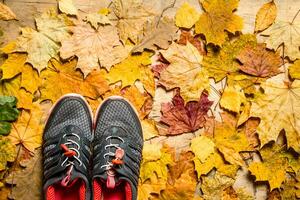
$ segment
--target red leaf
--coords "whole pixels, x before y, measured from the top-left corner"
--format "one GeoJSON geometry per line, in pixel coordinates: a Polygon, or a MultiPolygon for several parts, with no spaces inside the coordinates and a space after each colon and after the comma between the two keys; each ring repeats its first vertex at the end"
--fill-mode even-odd
{"type": "Polygon", "coordinates": [[[183,98],[178,93],[173,97],[172,102],[167,103],[163,103],[161,108],[162,114],[161,121],[169,126],[168,133],[171,135],[176,135],[188,132],[193,132],[200,128],[204,126],[205,122],[205,118],[209,109],[213,102],[208,100],[208,96],[206,93],[202,93],[200,98],[198,102],[194,101],[190,101],[185,106],[183,98]]]}

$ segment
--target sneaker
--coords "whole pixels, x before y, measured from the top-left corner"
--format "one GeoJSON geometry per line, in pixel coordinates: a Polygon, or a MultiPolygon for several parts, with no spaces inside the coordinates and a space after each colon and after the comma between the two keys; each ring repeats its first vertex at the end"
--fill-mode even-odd
{"type": "Polygon", "coordinates": [[[93,146],[93,174],[92,176],[93,200],[137,200],[137,189],[143,144],[142,128],[137,114],[131,104],[122,97],[110,97],[99,106],[96,116],[93,146]]]}
{"type": "Polygon", "coordinates": [[[44,180],[43,187],[46,200],[88,200],[91,198],[89,168],[91,153],[90,147],[92,140],[92,113],[87,103],[82,96],[75,94],[69,94],[64,96],[55,104],[47,121],[43,137],[44,142],[43,147],[43,154],[44,180]]]}

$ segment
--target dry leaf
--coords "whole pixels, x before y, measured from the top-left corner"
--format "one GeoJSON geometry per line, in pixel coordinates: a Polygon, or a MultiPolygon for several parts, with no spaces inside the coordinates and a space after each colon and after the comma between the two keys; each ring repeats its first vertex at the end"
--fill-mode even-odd
{"type": "Polygon", "coordinates": [[[299,99],[300,91],[300,80],[295,80],[292,84],[281,82],[277,82],[272,79],[261,85],[264,90],[264,95],[260,96],[253,102],[250,115],[251,116],[260,118],[260,123],[257,132],[262,146],[271,141],[276,141],[277,138],[281,130],[284,129],[285,131],[288,146],[294,148],[295,151],[300,152],[300,137],[299,135],[300,129],[298,121],[299,121],[300,103],[299,99]]]}
{"type": "Polygon", "coordinates": [[[7,162],[14,162],[15,158],[17,154],[16,153],[16,148],[7,137],[0,136],[0,153],[1,151],[0,158],[0,171],[5,170],[6,168],[7,162]]]}
{"type": "Polygon", "coordinates": [[[16,19],[16,15],[14,14],[10,8],[2,3],[0,3],[0,20],[11,20],[16,19]]]}
{"type": "Polygon", "coordinates": [[[78,13],[77,9],[74,4],[73,1],[74,0],[59,0],[58,3],[59,10],[64,13],[72,15],[78,15],[78,13]]]}
{"type": "Polygon", "coordinates": [[[163,103],[161,108],[162,114],[161,121],[166,124],[170,126],[167,132],[171,135],[175,135],[184,133],[189,132],[193,132],[203,127],[205,122],[205,118],[209,109],[213,102],[208,100],[208,96],[206,93],[202,93],[198,101],[199,102],[192,101],[185,104],[183,99],[178,92],[173,98],[171,102],[167,103],[163,103]]]}
{"type": "Polygon", "coordinates": [[[83,73],[85,78],[93,69],[99,69],[99,64],[109,70],[111,66],[118,63],[128,56],[130,50],[128,47],[124,47],[119,41],[119,37],[116,28],[112,26],[101,26],[96,30],[88,24],[79,24],[72,30],[73,34],[69,40],[64,40],[60,49],[60,56],[64,59],[70,58],[72,56],[76,55],[78,58],[77,68],[79,68],[83,73]]]}
{"type": "Polygon", "coordinates": [[[204,136],[200,136],[193,138],[191,142],[191,148],[197,158],[203,163],[209,156],[215,152],[215,145],[213,141],[208,137],[204,136]]]}
{"type": "Polygon", "coordinates": [[[235,33],[237,31],[241,31],[243,27],[243,22],[242,18],[232,13],[238,7],[239,0],[206,0],[204,1],[200,1],[205,12],[201,15],[199,19],[195,25],[195,29],[196,33],[200,33],[204,34],[208,43],[212,43],[216,45],[222,45],[226,41],[227,35],[225,30],[231,33],[235,33]]]}
{"type": "Polygon", "coordinates": [[[98,13],[90,13],[86,15],[86,21],[90,23],[93,28],[97,29],[99,24],[102,25],[106,25],[111,24],[111,23],[108,17],[105,15],[98,13]]]}
{"type": "Polygon", "coordinates": [[[198,99],[203,90],[209,91],[210,87],[208,78],[206,70],[203,69],[200,64],[202,60],[202,57],[194,46],[188,42],[186,46],[179,45],[175,43],[170,46],[168,50],[162,52],[163,57],[171,64],[167,68],[160,73],[160,77],[159,82],[169,90],[176,87],[180,87],[181,94],[186,102],[196,100],[198,99]]]}
{"type": "Polygon", "coordinates": [[[149,119],[145,119],[141,121],[141,123],[143,131],[144,141],[146,141],[154,137],[158,136],[159,133],[158,132],[155,121],[149,119]]]}
{"type": "Polygon", "coordinates": [[[277,15],[277,9],[276,5],[273,0],[267,3],[266,3],[261,7],[256,15],[255,26],[255,32],[262,31],[269,27],[275,20],[277,15]]]}
{"type": "Polygon", "coordinates": [[[63,95],[69,93],[78,93],[91,98],[95,99],[104,93],[109,90],[108,84],[104,78],[106,72],[101,70],[93,71],[84,80],[82,75],[79,71],[75,71],[76,64],[76,60],[74,59],[69,62],[65,63],[61,63],[53,58],[49,63],[48,68],[41,73],[41,78],[43,78],[43,81],[41,89],[41,99],[45,100],[46,99],[50,99],[54,102],[63,95]]]}
{"type": "Polygon", "coordinates": [[[12,189],[11,193],[9,196],[10,199],[17,199],[28,200],[39,199],[43,196],[42,191],[42,159],[41,150],[39,149],[34,152],[35,156],[29,160],[27,161],[26,168],[20,171],[12,172],[6,179],[6,183],[7,183],[11,185],[15,185],[12,189]]]}
{"type": "Polygon", "coordinates": [[[224,91],[221,98],[220,103],[221,106],[226,109],[230,111],[232,111],[236,113],[239,113],[242,105],[246,100],[246,98],[244,92],[243,93],[242,88],[237,85],[238,86],[227,86],[224,91]]]}
{"type": "Polygon", "coordinates": [[[266,35],[265,40],[263,40],[267,43],[267,47],[271,49],[275,49],[276,50],[280,45],[284,44],[284,51],[285,55],[289,57],[292,60],[296,60],[294,59],[300,58],[300,49],[299,51],[300,43],[300,20],[294,20],[293,22],[281,21],[277,21],[270,27],[266,30],[261,33],[262,35],[266,35]]]}
{"type": "Polygon", "coordinates": [[[177,28],[174,26],[174,22],[171,20],[167,18],[159,19],[160,18],[155,18],[154,20],[150,22],[146,22],[144,26],[144,31],[138,35],[137,41],[137,45],[131,50],[134,52],[141,52],[145,49],[156,51],[157,47],[164,49],[166,49],[169,47],[170,43],[176,35],[177,28]]]}
{"type": "Polygon", "coordinates": [[[191,6],[186,2],[181,5],[181,6],[177,11],[175,16],[175,20],[176,26],[184,28],[192,28],[192,27],[198,20],[200,16],[200,13],[197,12],[196,9],[191,6]]]}
{"type": "Polygon", "coordinates": [[[281,72],[280,71],[279,69],[283,63],[281,58],[279,54],[269,51],[267,51],[264,44],[258,44],[257,46],[244,48],[237,57],[243,65],[239,66],[240,69],[244,72],[251,75],[261,77],[271,77],[276,75],[281,72]]]}
{"type": "Polygon", "coordinates": [[[179,37],[178,44],[185,45],[187,45],[187,42],[189,42],[199,50],[200,55],[206,55],[206,52],[205,45],[202,39],[198,36],[192,36],[191,32],[187,31],[181,30],[180,39],[179,37]]]}
{"type": "Polygon", "coordinates": [[[296,79],[300,79],[300,60],[296,60],[293,65],[289,66],[289,74],[292,78],[296,79]]]}

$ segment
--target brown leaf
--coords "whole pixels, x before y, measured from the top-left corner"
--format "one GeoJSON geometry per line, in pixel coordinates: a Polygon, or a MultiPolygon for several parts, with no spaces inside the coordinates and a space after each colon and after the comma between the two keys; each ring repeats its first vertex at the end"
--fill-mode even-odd
{"type": "Polygon", "coordinates": [[[260,44],[258,45],[253,47],[249,47],[249,46],[244,48],[237,57],[237,59],[239,59],[243,65],[239,66],[240,69],[244,72],[251,75],[261,77],[270,77],[280,73],[279,67],[283,64],[282,63],[281,56],[276,53],[266,50],[265,46],[264,44],[260,44]]]}
{"type": "Polygon", "coordinates": [[[175,135],[187,132],[193,132],[200,128],[204,126],[205,121],[205,117],[209,109],[213,102],[208,100],[208,96],[206,93],[202,93],[198,102],[194,101],[189,102],[185,105],[182,97],[178,93],[173,97],[172,102],[167,103],[163,103],[161,108],[162,114],[161,121],[166,124],[170,126],[167,132],[171,135],[175,135]]]}
{"type": "Polygon", "coordinates": [[[160,53],[157,57],[157,61],[158,63],[154,65],[151,66],[155,77],[158,78],[160,77],[160,73],[166,69],[169,65],[170,64],[160,53]]]}
{"type": "Polygon", "coordinates": [[[272,1],[265,4],[260,8],[256,16],[255,25],[255,32],[262,31],[269,27],[275,20],[277,15],[277,9],[276,5],[273,0],[272,1]]]}
{"type": "Polygon", "coordinates": [[[196,47],[201,55],[206,55],[205,43],[201,40],[199,36],[197,36],[193,37],[189,31],[186,31],[182,30],[180,36],[180,38],[177,43],[182,45],[186,45],[187,43],[188,42],[189,42],[196,47]]]}

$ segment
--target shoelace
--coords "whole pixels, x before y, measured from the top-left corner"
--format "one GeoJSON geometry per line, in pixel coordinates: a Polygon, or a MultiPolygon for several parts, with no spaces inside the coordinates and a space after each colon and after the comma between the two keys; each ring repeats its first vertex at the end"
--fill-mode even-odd
{"type": "Polygon", "coordinates": [[[125,153],[123,149],[121,148],[120,148],[119,144],[113,144],[112,142],[112,138],[117,139],[121,142],[124,143],[124,141],[121,137],[117,136],[108,136],[107,138],[106,136],[106,141],[110,140],[108,145],[105,145],[105,149],[106,151],[109,147],[109,150],[111,150],[111,147],[115,147],[115,152],[112,152],[110,151],[104,154],[103,158],[108,160],[107,161],[106,164],[102,165],[101,168],[106,168],[107,176],[107,180],[106,184],[107,188],[114,188],[115,186],[115,181],[114,176],[115,178],[115,173],[114,166],[118,165],[122,165],[124,163],[122,159],[125,153]],[[109,158],[112,157],[112,159],[109,158]]]}
{"type": "MultiPolygon", "coordinates": [[[[80,155],[79,149],[80,151],[80,145],[75,141],[71,139],[67,139],[67,142],[66,142],[60,146],[63,151],[64,151],[64,155],[66,156],[65,160],[62,162],[61,166],[63,166],[65,165],[65,163],[68,168],[67,173],[66,171],[66,176],[62,179],[61,183],[63,186],[67,186],[69,182],[71,177],[71,173],[73,169],[73,167],[75,163],[73,162],[74,160],[78,161],[80,167],[82,165],[82,161],[79,159],[80,155]],[[75,147],[70,147],[70,148],[67,146],[72,146],[77,146],[75,147]]],[[[80,139],[80,137],[75,133],[70,133],[68,134],[64,134],[63,137],[64,138],[67,136],[73,136],[78,138],[79,141],[80,139]]]]}

